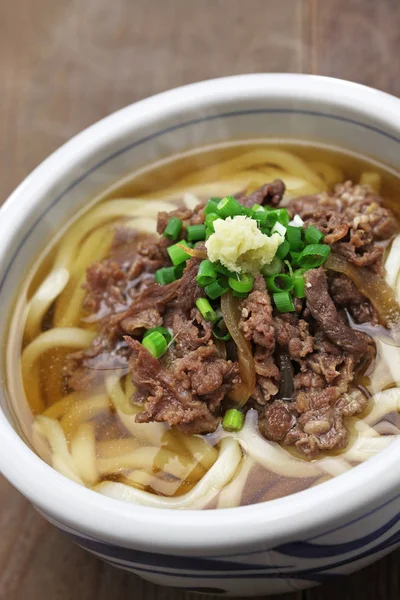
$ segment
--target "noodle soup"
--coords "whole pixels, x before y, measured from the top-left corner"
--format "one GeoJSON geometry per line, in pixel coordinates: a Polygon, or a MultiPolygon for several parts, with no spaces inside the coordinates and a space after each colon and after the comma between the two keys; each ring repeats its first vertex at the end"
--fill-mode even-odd
{"type": "Polygon", "coordinates": [[[10,337],[21,341],[10,361],[21,361],[21,380],[10,383],[16,417],[26,438],[41,457],[64,475],[103,494],[150,506],[177,508],[217,508],[250,504],[284,496],[317,484],[346,471],[388,446],[400,432],[399,350],[400,248],[397,199],[400,182],[397,175],[358,157],[327,148],[259,141],[212,148],[178,157],[134,175],[105,192],[89,211],[79,216],[60,236],[56,247],[40,258],[30,273],[11,325],[10,337]],[[239,224],[252,227],[252,236],[233,228],[239,224]],[[249,246],[239,252],[235,242],[241,237],[249,246]],[[218,246],[218,227],[224,232],[218,246]]]}

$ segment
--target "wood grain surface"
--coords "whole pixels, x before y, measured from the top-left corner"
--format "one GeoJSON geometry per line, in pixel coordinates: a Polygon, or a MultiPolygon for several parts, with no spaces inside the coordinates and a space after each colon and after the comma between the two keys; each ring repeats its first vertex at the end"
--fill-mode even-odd
{"type": "MultiPolygon", "coordinates": [[[[171,87],[216,76],[262,71],[311,72],[358,81],[400,95],[399,59],[400,49],[400,5],[398,0],[0,0],[0,201],[4,200],[17,184],[52,151],[81,129],[126,104],[171,87]]],[[[45,522],[5,480],[0,478],[0,600],[96,600],[123,599],[148,600],[189,599],[197,596],[149,584],[136,577],[109,567],[77,547],[67,538],[45,522]]],[[[352,576],[307,592],[278,597],[284,600],[355,600],[400,600],[399,550],[390,556],[352,576]]]]}

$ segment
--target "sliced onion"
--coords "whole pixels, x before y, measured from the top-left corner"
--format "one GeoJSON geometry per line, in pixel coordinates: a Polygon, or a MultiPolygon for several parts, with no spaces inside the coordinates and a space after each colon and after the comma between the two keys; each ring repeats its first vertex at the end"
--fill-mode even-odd
{"type": "Polygon", "coordinates": [[[332,252],[324,264],[327,269],[343,273],[349,277],[355,284],[361,293],[369,300],[376,310],[382,323],[392,330],[394,341],[400,345],[400,306],[395,297],[393,289],[389,286],[383,278],[369,270],[357,267],[351,264],[344,258],[332,252]]]}
{"type": "Polygon", "coordinates": [[[198,249],[187,247],[186,245],[177,243],[178,247],[181,248],[184,252],[192,257],[202,259],[207,259],[207,251],[204,249],[198,249]]]}
{"type": "Polygon", "coordinates": [[[239,306],[239,300],[233,296],[231,292],[227,292],[221,298],[221,310],[225,324],[229,332],[237,347],[237,352],[241,382],[233,386],[233,388],[229,396],[232,400],[240,406],[245,404],[254,391],[256,383],[256,376],[254,360],[250,343],[246,340],[238,325],[240,317],[239,306]]]}

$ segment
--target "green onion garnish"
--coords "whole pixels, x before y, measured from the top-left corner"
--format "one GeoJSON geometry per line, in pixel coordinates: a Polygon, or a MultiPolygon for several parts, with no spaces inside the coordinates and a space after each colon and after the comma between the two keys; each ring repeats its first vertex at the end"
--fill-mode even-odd
{"type": "Polygon", "coordinates": [[[255,203],[257,204],[255,204],[251,207],[251,211],[255,213],[256,212],[260,211],[264,211],[263,207],[259,204],[255,203]]]}
{"type": "Polygon", "coordinates": [[[305,296],[305,281],[303,276],[298,276],[293,279],[293,295],[296,297],[300,298],[304,298],[305,296]]]}
{"type": "Polygon", "coordinates": [[[288,225],[286,232],[286,239],[289,243],[291,250],[297,251],[301,250],[304,246],[302,239],[302,228],[292,226],[288,225]]]}
{"type": "Polygon", "coordinates": [[[292,266],[288,260],[285,260],[284,263],[286,267],[288,270],[290,276],[294,275],[293,274],[293,271],[292,266]]]}
{"type": "Polygon", "coordinates": [[[144,339],[149,336],[153,332],[157,332],[161,333],[164,337],[167,343],[168,344],[169,344],[172,338],[172,336],[170,332],[166,328],[162,327],[156,327],[150,329],[146,331],[143,337],[143,339],[144,339]]]}
{"type": "Polygon", "coordinates": [[[206,215],[205,221],[206,227],[210,229],[213,233],[214,231],[214,224],[213,226],[214,221],[220,218],[217,213],[210,213],[206,215]]]}
{"type": "Polygon", "coordinates": [[[217,276],[215,268],[212,262],[206,259],[200,263],[196,280],[197,284],[201,287],[205,287],[211,283],[215,280],[217,276]]]}
{"type": "Polygon", "coordinates": [[[232,196],[227,196],[218,203],[217,208],[218,213],[220,217],[224,219],[229,217],[233,217],[237,215],[243,215],[243,208],[241,204],[232,196]]]}
{"type": "Polygon", "coordinates": [[[198,224],[196,225],[192,225],[187,227],[187,239],[191,242],[201,241],[205,239],[206,233],[206,225],[204,224],[198,224]]]}
{"type": "Polygon", "coordinates": [[[221,199],[219,198],[213,198],[209,199],[204,208],[204,212],[206,216],[207,215],[211,213],[216,213],[217,211],[217,206],[221,199]]]}
{"type": "Polygon", "coordinates": [[[158,331],[152,331],[149,335],[145,336],[142,341],[142,345],[156,358],[160,358],[167,348],[167,342],[164,336],[158,331]]]}
{"type": "Polygon", "coordinates": [[[273,299],[277,309],[280,312],[294,312],[295,308],[291,297],[287,291],[283,291],[281,292],[273,293],[273,299]]]}
{"type": "Polygon", "coordinates": [[[252,289],[254,281],[254,277],[249,274],[244,273],[242,274],[237,274],[235,278],[235,276],[229,277],[228,282],[229,285],[234,291],[242,293],[248,293],[252,289]]]}
{"type": "Polygon", "coordinates": [[[178,278],[177,276],[175,267],[167,267],[158,269],[154,274],[154,277],[156,282],[161,285],[166,285],[173,282],[178,278]]]}
{"type": "Polygon", "coordinates": [[[276,209],[274,212],[276,213],[278,222],[282,224],[283,226],[287,227],[290,221],[290,217],[288,211],[284,208],[279,208],[281,209],[276,209]]]}
{"type": "Polygon", "coordinates": [[[276,222],[271,231],[272,235],[274,233],[278,233],[282,236],[285,236],[286,232],[286,227],[278,221],[279,222],[276,222]]]}
{"type": "Polygon", "coordinates": [[[177,240],[182,228],[183,224],[182,220],[176,217],[171,217],[168,222],[163,234],[165,237],[171,240],[177,240]]]}
{"type": "Polygon", "coordinates": [[[180,244],[175,244],[167,248],[167,251],[174,266],[179,265],[184,262],[190,257],[180,246],[188,246],[187,241],[183,240],[178,243],[180,244]]]}
{"type": "Polygon", "coordinates": [[[211,306],[209,302],[206,298],[198,298],[196,301],[196,305],[203,317],[206,321],[214,322],[217,318],[217,316],[214,310],[211,306]]]}
{"type": "Polygon", "coordinates": [[[267,276],[274,275],[281,272],[282,266],[282,259],[277,256],[275,256],[269,264],[264,265],[261,269],[261,271],[262,275],[267,276]]]}
{"type": "Polygon", "coordinates": [[[310,268],[314,268],[318,267],[323,264],[329,255],[331,250],[329,246],[325,244],[312,244],[305,247],[298,258],[297,261],[300,267],[310,268]]]}
{"type": "Polygon", "coordinates": [[[215,338],[216,338],[223,341],[227,341],[231,339],[231,336],[229,332],[226,327],[225,323],[222,316],[221,315],[214,323],[212,327],[212,332],[215,338]]]}
{"type": "Polygon", "coordinates": [[[291,276],[286,274],[282,274],[278,273],[278,274],[270,276],[265,278],[267,287],[269,291],[274,292],[286,291],[288,292],[293,289],[293,280],[291,276]]]}
{"type": "Polygon", "coordinates": [[[298,262],[301,255],[301,252],[295,251],[291,251],[290,254],[292,265],[295,266],[299,265],[299,262],[298,262]]]}
{"type": "Polygon", "coordinates": [[[228,277],[232,277],[234,274],[230,271],[224,266],[219,262],[214,262],[213,265],[216,271],[220,274],[224,275],[228,277]]]}
{"type": "Polygon", "coordinates": [[[242,298],[246,298],[248,297],[248,293],[246,292],[241,292],[233,291],[233,296],[235,297],[242,298]]]}
{"type": "Polygon", "coordinates": [[[324,236],[322,232],[315,227],[316,226],[311,225],[306,229],[305,234],[305,239],[308,244],[317,244],[321,242],[323,240],[324,236]]]}
{"type": "Polygon", "coordinates": [[[237,409],[231,409],[227,410],[225,414],[222,422],[222,426],[226,431],[231,432],[237,432],[241,430],[244,424],[244,414],[237,409]]]}
{"type": "Polygon", "coordinates": [[[212,299],[216,299],[228,291],[229,287],[226,283],[224,279],[221,278],[214,281],[210,284],[205,287],[205,291],[208,297],[212,299]]]}
{"type": "Polygon", "coordinates": [[[286,240],[281,243],[277,250],[276,255],[278,258],[283,259],[286,257],[290,250],[290,245],[288,241],[286,240]]]}

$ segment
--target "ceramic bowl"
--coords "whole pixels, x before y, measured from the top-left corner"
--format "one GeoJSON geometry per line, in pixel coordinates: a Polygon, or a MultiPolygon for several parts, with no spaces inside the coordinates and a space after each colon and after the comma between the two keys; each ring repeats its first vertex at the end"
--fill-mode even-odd
{"type": "MultiPolygon", "coordinates": [[[[41,460],[18,435],[8,409],[7,385],[1,388],[0,441],[0,470],[53,525],[68,533],[80,545],[114,565],[127,569],[153,582],[198,591],[240,596],[286,592],[325,582],[369,564],[400,544],[400,442],[395,442],[377,456],[333,480],[291,496],[256,505],[211,511],[176,511],[135,506],[100,495],[65,478],[41,460]]],[[[34,257],[47,245],[55,232],[101,190],[135,169],[181,151],[223,141],[270,136],[330,144],[370,156],[396,169],[399,165],[400,143],[400,100],[381,92],[344,81],[304,75],[256,74],[206,81],[166,92],[124,108],[83,131],[49,157],[19,186],[0,210],[0,335],[5,348],[8,325],[17,290],[34,257]]],[[[1,361],[0,378],[7,381],[1,361]]]]}

